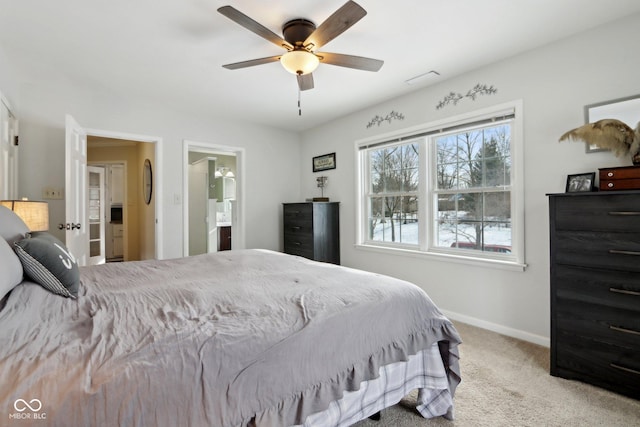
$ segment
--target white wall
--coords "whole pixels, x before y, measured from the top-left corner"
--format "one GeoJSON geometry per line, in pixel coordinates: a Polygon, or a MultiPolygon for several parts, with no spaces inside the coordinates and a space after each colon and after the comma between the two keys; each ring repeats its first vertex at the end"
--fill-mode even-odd
{"type": "MultiPolygon", "coordinates": [[[[304,133],[300,164],[309,165],[313,156],[333,152],[337,152],[337,169],[321,173],[330,177],[325,193],[333,200],[341,202],[341,258],[343,264],[410,280],[425,289],[439,306],[452,317],[543,344],[548,343],[549,329],[549,274],[548,207],[546,193],[563,192],[567,174],[595,171],[600,167],[632,165],[629,159],[618,159],[609,153],[586,154],[584,143],[558,143],[558,137],[565,131],[583,124],[583,105],[640,93],[640,58],[637,54],[637,42],[640,38],[640,14],[623,20],[442,82],[340,119],[304,133]],[[387,254],[375,253],[354,248],[356,227],[355,208],[356,181],[354,141],[518,99],[524,102],[525,208],[526,272],[518,272],[387,254]],[[476,101],[464,100],[439,110],[434,107],[451,91],[464,93],[478,83],[493,85],[499,90],[496,95],[478,97],[476,101]],[[403,113],[406,119],[366,129],[366,125],[376,115],[384,116],[393,110],[403,113]]],[[[302,197],[319,195],[310,166],[302,169],[302,197]]]]}
{"type": "MultiPolygon", "coordinates": [[[[171,105],[133,100],[125,95],[107,90],[88,76],[63,76],[44,68],[44,64],[35,64],[10,74],[7,67],[12,59],[0,57],[0,90],[15,97],[20,125],[20,196],[41,200],[43,186],[64,187],[64,118],[67,113],[72,115],[86,128],[162,138],[161,162],[153,172],[162,172],[162,253],[164,258],[178,257],[182,255],[182,205],[174,203],[175,195],[182,201],[183,158],[183,139],[244,148],[246,152],[246,247],[278,249],[281,231],[280,222],[281,201],[295,198],[300,192],[300,183],[291,176],[299,176],[299,137],[295,134],[267,127],[235,122],[221,117],[212,117],[204,110],[200,116],[173,110],[171,105]]],[[[56,226],[64,222],[64,202],[53,200],[50,204],[50,231],[63,238],[56,226]]]]}
{"type": "Polygon", "coordinates": [[[16,75],[15,70],[1,45],[0,46],[0,92],[7,100],[10,103],[13,110],[17,110],[17,89],[13,83],[16,81],[16,75]]]}

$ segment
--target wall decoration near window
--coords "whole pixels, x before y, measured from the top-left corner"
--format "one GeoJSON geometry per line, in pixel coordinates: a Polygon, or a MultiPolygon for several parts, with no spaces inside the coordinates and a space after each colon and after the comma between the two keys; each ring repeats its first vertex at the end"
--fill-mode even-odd
{"type": "Polygon", "coordinates": [[[457,105],[459,101],[465,98],[468,98],[475,102],[477,96],[482,95],[491,95],[497,93],[497,89],[493,85],[489,86],[485,84],[480,84],[478,83],[464,95],[460,93],[455,92],[451,92],[441,101],[437,104],[436,109],[441,109],[450,104],[457,105]]]}
{"type": "Polygon", "coordinates": [[[582,192],[589,192],[593,191],[594,187],[595,179],[595,172],[591,172],[589,173],[585,173],[568,175],[567,179],[565,192],[569,193],[582,192]]]}
{"type": "MultiPolygon", "coordinates": [[[[635,127],[635,137],[637,141],[640,137],[638,134],[640,127],[635,126],[640,122],[640,95],[633,96],[616,99],[588,105],[584,106],[585,123],[590,124],[605,119],[616,119],[631,127],[635,127]]],[[[605,147],[604,144],[597,145],[591,141],[585,141],[587,153],[603,151],[607,151],[613,147],[605,147]]]]}
{"type": "Polygon", "coordinates": [[[319,156],[313,157],[313,172],[317,172],[326,170],[335,169],[336,167],[336,152],[319,156]]]}
{"type": "Polygon", "coordinates": [[[384,117],[377,115],[373,117],[366,127],[369,128],[375,125],[380,126],[380,124],[386,121],[390,124],[394,120],[404,120],[405,116],[401,113],[392,110],[391,112],[384,117]]]}

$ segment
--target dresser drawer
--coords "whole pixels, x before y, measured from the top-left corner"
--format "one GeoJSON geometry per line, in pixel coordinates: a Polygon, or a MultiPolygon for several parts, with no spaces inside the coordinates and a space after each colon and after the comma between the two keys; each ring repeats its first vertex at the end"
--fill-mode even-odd
{"type": "Polygon", "coordinates": [[[312,237],[313,231],[313,225],[311,221],[296,221],[290,220],[285,222],[283,226],[285,235],[291,235],[295,236],[300,235],[307,235],[312,237]]]}
{"type": "Polygon", "coordinates": [[[640,272],[635,272],[608,270],[603,270],[562,265],[557,265],[553,274],[554,293],[557,298],[570,299],[586,303],[599,304],[617,309],[634,311],[640,314],[640,272]]]}
{"type": "Polygon", "coordinates": [[[640,178],[635,178],[633,179],[604,180],[600,180],[599,189],[602,191],[629,190],[635,190],[640,189],[640,178]]]}
{"type": "Polygon", "coordinates": [[[592,304],[570,299],[557,297],[555,309],[557,314],[554,327],[558,333],[566,333],[600,342],[637,349],[640,353],[640,312],[619,309],[597,304],[592,304]]]}
{"type": "Polygon", "coordinates": [[[284,245],[285,251],[288,249],[306,250],[313,253],[313,235],[309,233],[284,233],[284,245]]]}
{"type": "Polygon", "coordinates": [[[640,179],[640,167],[636,166],[631,166],[627,167],[605,168],[599,168],[599,177],[601,181],[604,180],[632,179],[640,179]]]}
{"type": "Polygon", "coordinates": [[[614,233],[579,231],[557,231],[555,235],[554,247],[552,253],[552,262],[569,265],[640,272],[640,233],[614,233]]]}
{"type": "Polygon", "coordinates": [[[284,248],[285,252],[297,255],[308,256],[306,255],[313,256],[313,249],[314,245],[313,236],[310,234],[290,234],[286,233],[284,236],[284,248]]]}
{"type": "Polygon", "coordinates": [[[555,197],[555,208],[554,217],[556,230],[580,230],[626,232],[640,232],[640,197],[629,197],[619,194],[577,197],[555,197]]]}
{"type": "Polygon", "coordinates": [[[559,337],[560,341],[555,347],[557,368],[563,371],[561,373],[563,377],[586,381],[636,398],[640,398],[640,353],[630,348],[624,347],[619,347],[569,334],[563,334],[559,337]]]}
{"type": "Polygon", "coordinates": [[[301,222],[312,222],[313,218],[313,208],[311,204],[307,203],[294,203],[292,204],[287,204],[283,205],[283,218],[285,223],[290,222],[300,223],[301,222]]]}

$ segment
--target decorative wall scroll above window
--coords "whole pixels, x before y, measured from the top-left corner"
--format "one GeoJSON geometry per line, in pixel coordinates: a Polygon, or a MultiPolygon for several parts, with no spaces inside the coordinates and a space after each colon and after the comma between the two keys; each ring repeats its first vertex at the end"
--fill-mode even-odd
{"type": "Polygon", "coordinates": [[[491,95],[497,93],[497,89],[493,85],[489,86],[485,84],[480,84],[478,83],[464,95],[460,94],[462,93],[451,92],[441,101],[437,104],[436,109],[441,109],[450,104],[456,105],[461,100],[465,98],[469,98],[474,102],[478,95],[491,95]]]}
{"type": "Polygon", "coordinates": [[[404,115],[395,111],[392,111],[384,117],[377,115],[371,119],[371,120],[367,125],[366,127],[369,128],[375,125],[381,126],[379,125],[383,122],[386,121],[390,124],[393,120],[404,120],[404,115]]]}

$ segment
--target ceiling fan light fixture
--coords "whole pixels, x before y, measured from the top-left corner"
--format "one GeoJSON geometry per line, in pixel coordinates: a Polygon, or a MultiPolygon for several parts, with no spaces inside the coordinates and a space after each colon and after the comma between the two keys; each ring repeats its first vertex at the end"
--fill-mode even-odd
{"type": "Polygon", "coordinates": [[[320,61],[316,55],[306,50],[293,50],[286,53],[280,58],[280,62],[286,70],[293,74],[299,75],[297,74],[303,75],[311,73],[318,67],[320,61]]]}

